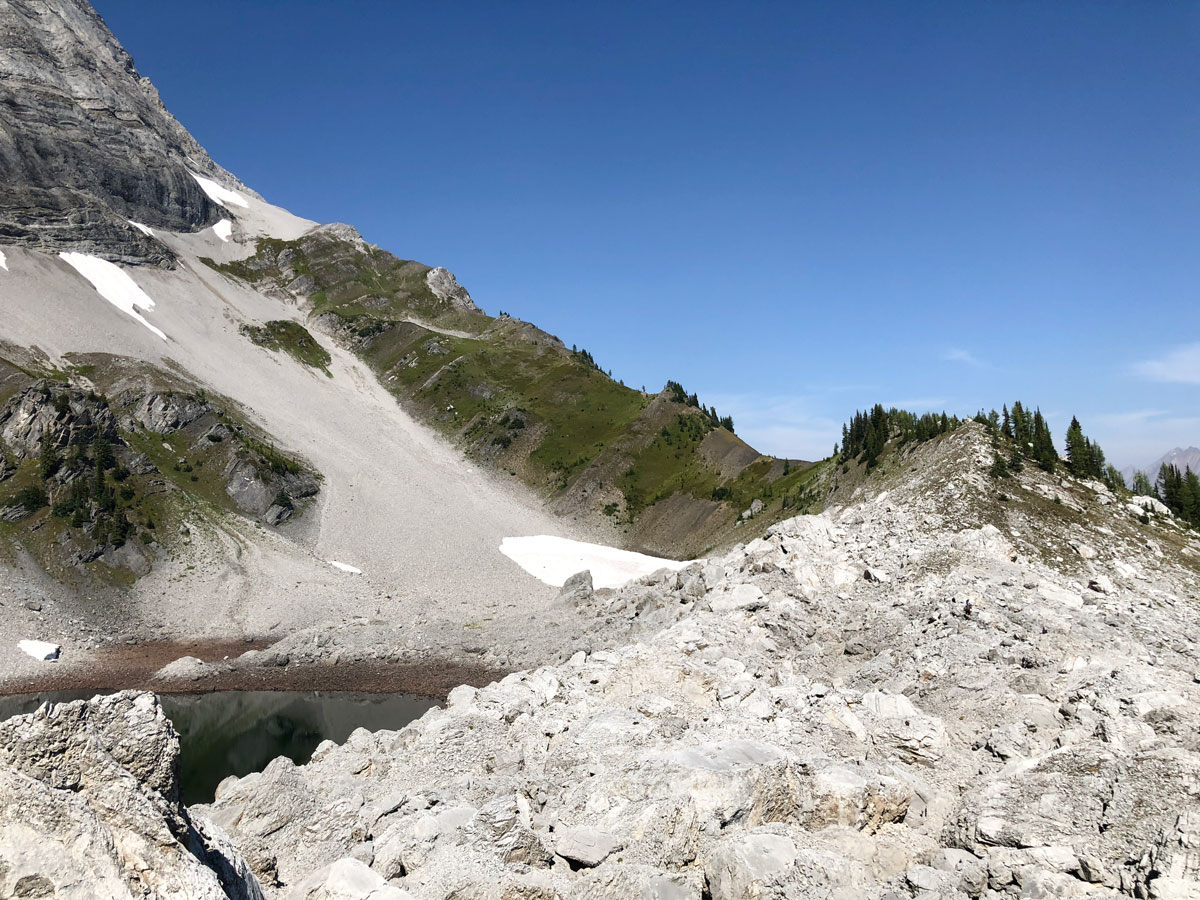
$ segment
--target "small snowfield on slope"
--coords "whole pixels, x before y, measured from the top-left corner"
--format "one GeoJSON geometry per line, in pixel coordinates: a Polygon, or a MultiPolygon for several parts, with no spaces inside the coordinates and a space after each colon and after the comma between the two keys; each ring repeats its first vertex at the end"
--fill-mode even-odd
{"type": "Polygon", "coordinates": [[[547,584],[560,588],[573,575],[585,570],[590,570],[595,588],[616,588],[630,581],[664,569],[675,571],[682,569],[691,563],[656,557],[606,546],[545,535],[504,538],[499,550],[527,572],[547,584]]]}

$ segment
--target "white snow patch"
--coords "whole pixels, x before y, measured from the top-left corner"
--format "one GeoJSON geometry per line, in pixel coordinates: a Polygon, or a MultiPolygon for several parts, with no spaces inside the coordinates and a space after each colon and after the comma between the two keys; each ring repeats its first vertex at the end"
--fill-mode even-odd
{"type": "Polygon", "coordinates": [[[328,563],[335,568],[348,573],[357,575],[362,574],[362,570],[348,564],[334,560],[328,560],[328,563]]]}
{"type": "Polygon", "coordinates": [[[165,333],[147,321],[139,311],[151,312],[156,304],[136,283],[127,273],[114,264],[94,256],[75,252],[62,252],[58,255],[92,284],[102,297],[138,321],[163,340],[167,340],[165,333]]]}
{"type": "Polygon", "coordinates": [[[129,224],[130,224],[148,236],[155,237],[154,233],[150,227],[133,220],[128,220],[129,224]]]}
{"type": "Polygon", "coordinates": [[[616,588],[629,581],[665,568],[677,571],[690,563],[650,556],[625,550],[552,536],[505,537],[499,550],[536,578],[552,586],[562,586],[569,577],[585,569],[591,572],[594,588],[616,588]]]}
{"type": "Polygon", "coordinates": [[[3,251],[0,251],[0,268],[2,268],[6,271],[8,271],[6,257],[3,251]]]}
{"type": "Polygon", "coordinates": [[[212,226],[212,228],[216,235],[224,242],[228,242],[230,238],[232,229],[232,222],[228,219],[222,219],[212,226]]]}
{"type": "Polygon", "coordinates": [[[52,643],[36,640],[20,640],[17,645],[20,650],[33,658],[42,661],[50,661],[58,659],[61,650],[60,646],[52,643]]]}
{"type": "Polygon", "coordinates": [[[212,180],[193,173],[190,173],[207,195],[215,202],[224,206],[231,204],[243,207],[248,207],[249,203],[240,193],[224,187],[212,180]]]}

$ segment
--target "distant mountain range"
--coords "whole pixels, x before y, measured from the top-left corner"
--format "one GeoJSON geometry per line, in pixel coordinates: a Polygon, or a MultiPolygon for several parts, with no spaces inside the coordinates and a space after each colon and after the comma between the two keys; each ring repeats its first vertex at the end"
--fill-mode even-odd
{"type": "Polygon", "coordinates": [[[1189,468],[1200,473],[1200,448],[1191,446],[1187,448],[1176,447],[1146,466],[1141,467],[1129,466],[1122,470],[1122,474],[1125,478],[1127,483],[1131,484],[1134,476],[1139,470],[1148,474],[1153,481],[1162,465],[1174,465],[1182,471],[1189,468]]]}

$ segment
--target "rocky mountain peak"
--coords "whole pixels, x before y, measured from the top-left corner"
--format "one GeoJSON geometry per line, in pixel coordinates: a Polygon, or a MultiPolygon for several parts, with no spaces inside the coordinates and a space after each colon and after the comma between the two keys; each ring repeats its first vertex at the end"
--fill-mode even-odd
{"type": "Polygon", "coordinates": [[[466,311],[479,311],[479,307],[475,304],[467,290],[458,283],[454,274],[442,267],[434,267],[426,274],[426,282],[430,290],[437,296],[446,301],[455,309],[466,311]]]}
{"type": "Polygon", "coordinates": [[[154,86],[138,73],[131,58],[90,5],[79,0],[0,0],[0,240],[24,246],[92,253],[120,263],[171,265],[170,251],[131,224],[131,220],[151,227],[187,231],[214,224],[222,213],[193,177],[193,173],[245,188],[220,167],[164,107],[154,86]]]}
{"type": "Polygon", "coordinates": [[[1190,446],[1186,448],[1176,447],[1170,451],[1154,463],[1150,473],[1156,474],[1158,467],[1164,464],[1170,466],[1172,465],[1180,469],[1190,468],[1195,471],[1200,470],[1200,448],[1190,446]]]}

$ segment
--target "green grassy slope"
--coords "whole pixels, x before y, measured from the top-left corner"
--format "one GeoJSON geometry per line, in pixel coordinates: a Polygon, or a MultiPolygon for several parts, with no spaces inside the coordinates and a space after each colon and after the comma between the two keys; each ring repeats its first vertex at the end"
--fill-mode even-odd
{"type": "Polygon", "coordinates": [[[693,555],[741,536],[734,524],[756,498],[766,507],[753,526],[814,506],[814,494],[803,489],[819,470],[802,475],[806,464],[765,458],[674,391],[654,395],[631,389],[602,372],[585,352],[576,351],[531,324],[505,316],[495,318],[436,294],[425,282],[430,268],[323,229],[291,242],[262,240],[251,258],[211,268],[262,289],[287,292],[308,302],[309,320],[355,351],[405,407],[461,446],[470,457],[517,476],[541,493],[556,510],[610,524],[629,546],[675,556],[693,555]]]}

